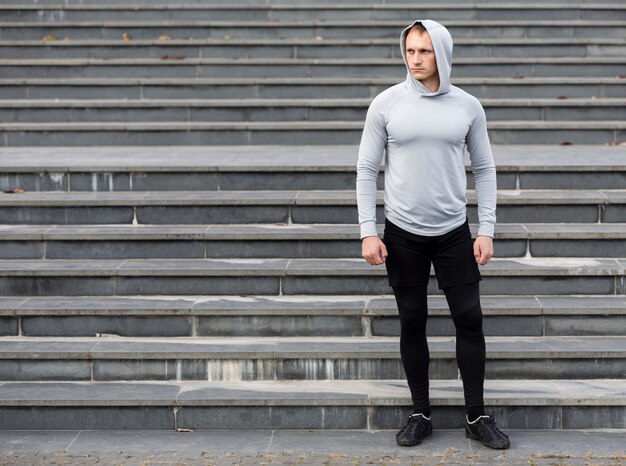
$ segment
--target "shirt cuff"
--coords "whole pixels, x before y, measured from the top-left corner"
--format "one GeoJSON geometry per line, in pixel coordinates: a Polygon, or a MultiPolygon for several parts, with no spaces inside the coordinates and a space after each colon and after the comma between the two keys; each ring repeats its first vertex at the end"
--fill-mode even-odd
{"type": "Polygon", "coordinates": [[[361,239],[365,237],[372,236],[378,236],[378,232],[376,226],[376,222],[374,221],[366,221],[368,222],[364,222],[360,225],[361,239]]]}
{"type": "Polygon", "coordinates": [[[480,225],[478,231],[477,236],[487,236],[493,238],[494,236],[494,225],[480,225]]]}

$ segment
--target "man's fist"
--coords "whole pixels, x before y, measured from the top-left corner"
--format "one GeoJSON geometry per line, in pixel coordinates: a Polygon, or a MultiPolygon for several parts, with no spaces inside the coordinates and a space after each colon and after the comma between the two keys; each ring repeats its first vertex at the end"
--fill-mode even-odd
{"type": "Polygon", "coordinates": [[[476,261],[479,265],[483,265],[487,264],[493,255],[494,252],[493,247],[493,239],[488,236],[478,236],[474,243],[474,256],[476,261]]]}
{"type": "Polygon", "coordinates": [[[362,238],[362,257],[371,265],[380,265],[384,263],[387,257],[387,251],[385,246],[381,239],[377,236],[371,236],[362,238]]]}

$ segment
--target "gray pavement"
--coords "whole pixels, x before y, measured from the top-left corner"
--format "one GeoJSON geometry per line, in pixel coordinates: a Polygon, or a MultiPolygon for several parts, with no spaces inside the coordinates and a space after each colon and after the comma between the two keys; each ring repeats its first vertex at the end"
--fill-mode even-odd
{"type": "Polygon", "coordinates": [[[454,464],[577,465],[626,465],[625,430],[507,430],[512,440],[511,448],[505,451],[489,450],[479,443],[465,438],[462,430],[437,430],[419,446],[408,448],[397,447],[394,440],[395,431],[344,430],[340,431],[253,430],[249,431],[206,431],[186,432],[164,431],[0,431],[0,465],[61,465],[106,464],[125,465],[188,465],[339,464],[344,465],[373,464],[450,465],[454,464]]]}

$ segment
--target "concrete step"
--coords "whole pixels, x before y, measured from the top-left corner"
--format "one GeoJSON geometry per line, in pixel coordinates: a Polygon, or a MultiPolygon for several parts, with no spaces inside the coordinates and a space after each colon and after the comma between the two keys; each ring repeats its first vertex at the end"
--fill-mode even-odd
{"type": "MultiPolygon", "coordinates": [[[[72,225],[95,224],[172,225],[245,224],[252,223],[275,224],[298,224],[325,223],[358,224],[355,191],[322,191],[209,191],[169,192],[34,192],[0,195],[0,217],[4,224],[57,224],[72,225]]],[[[546,218],[555,223],[626,223],[626,190],[499,190],[498,195],[498,222],[503,223],[545,223],[546,218]]],[[[477,201],[473,192],[468,191],[468,215],[470,222],[477,223],[477,201]]],[[[382,193],[378,193],[379,223],[383,222],[382,193]]]]}
{"type": "MultiPolygon", "coordinates": [[[[10,147],[38,146],[133,145],[269,145],[292,144],[296,140],[306,145],[358,144],[362,134],[363,121],[332,121],[298,122],[286,121],[222,122],[83,122],[61,123],[0,123],[1,146],[10,147]]],[[[493,144],[586,144],[593,145],[618,144],[626,139],[626,122],[622,120],[610,121],[544,121],[510,120],[488,122],[490,139],[493,144]]]]}
{"type": "MultiPolygon", "coordinates": [[[[0,101],[0,120],[18,123],[45,122],[119,122],[124,121],[145,122],[271,122],[326,121],[330,120],[363,121],[371,99],[292,99],[161,99],[127,100],[123,99],[35,100],[25,99],[0,101]]],[[[588,99],[480,99],[489,122],[517,120],[522,121],[613,121],[626,120],[626,98],[592,98],[588,99]]]]}
{"type": "MultiPolygon", "coordinates": [[[[5,361],[6,374],[51,380],[80,378],[87,373],[86,383],[62,386],[49,381],[47,387],[0,383],[0,401],[6,392],[11,404],[2,408],[0,428],[176,428],[184,420],[201,427],[232,428],[250,415],[252,429],[256,423],[267,427],[375,427],[390,419],[393,429],[402,422],[409,404],[407,386],[401,382],[403,403],[383,385],[377,387],[385,398],[372,405],[372,392],[336,385],[331,391],[312,381],[306,395],[289,383],[255,380],[253,384],[216,385],[206,379],[237,378],[242,353],[233,344],[248,341],[264,347],[242,361],[251,368],[260,369],[259,361],[267,362],[256,378],[273,377],[278,372],[270,367],[291,354],[276,352],[283,338],[274,338],[276,346],[257,336],[264,331],[266,335],[293,336],[292,376],[330,377],[323,367],[345,368],[346,377],[385,377],[381,384],[395,385],[403,376],[397,350],[391,359],[378,342],[397,342],[398,322],[383,269],[366,267],[361,260],[322,259],[320,251],[332,249],[341,255],[355,225],[311,225],[310,239],[303,239],[305,225],[291,224],[330,221],[344,224],[355,220],[354,192],[340,191],[304,193],[298,179],[311,183],[311,189],[324,171],[306,175],[306,165],[298,165],[298,175],[272,161],[275,170],[262,183],[282,180],[292,193],[266,191],[277,184],[248,192],[250,183],[265,171],[225,172],[223,165],[170,173],[153,165],[141,188],[142,170],[101,171],[111,167],[111,157],[96,170],[76,171],[77,165],[67,165],[57,175],[13,165],[16,170],[3,175],[10,188],[22,175],[36,188],[36,183],[95,190],[107,188],[144,189],[167,178],[169,193],[124,192],[135,195],[122,199],[95,192],[94,197],[55,198],[55,193],[39,193],[52,199],[52,204],[40,205],[36,193],[1,196],[3,214],[25,216],[27,223],[38,217],[52,223],[35,227],[12,225],[3,230],[11,239],[1,242],[0,250],[21,257],[0,261],[0,295],[7,296],[5,309],[26,307],[0,314],[0,331],[16,337],[0,339],[1,344],[29,344],[34,351],[18,351],[16,345],[5,361]],[[124,236],[151,215],[190,225],[175,228],[150,225],[149,240],[156,254],[170,259],[132,259],[140,253],[142,239],[124,236]],[[139,354],[130,348],[150,341],[122,337],[75,339],[79,334],[137,333],[140,337],[154,332],[152,352],[144,346],[139,354]],[[221,356],[201,343],[197,352],[183,357],[180,341],[197,343],[205,336],[223,337],[221,356]],[[82,224],[80,228],[64,228],[56,224],[86,223],[78,220],[102,215],[126,226],[106,225],[104,229],[82,224]],[[47,336],[46,331],[75,337],[56,340],[57,352],[36,355],[50,338],[24,338],[24,334],[47,336]],[[91,385],[94,379],[164,379],[158,385],[125,383],[91,385]],[[178,384],[175,394],[166,393],[167,378],[205,380],[196,386],[178,384]],[[273,259],[255,259],[243,249],[270,246],[273,259]],[[209,259],[206,250],[217,242],[229,260],[209,259]],[[302,338],[330,328],[317,341],[319,352],[302,338]],[[213,225],[229,208],[235,225],[213,225]],[[360,349],[341,352],[341,340],[365,344],[360,349]],[[238,194],[218,191],[230,183],[246,191],[242,199],[238,194]],[[290,223],[273,227],[261,236],[264,225],[241,225],[250,222],[290,223]],[[28,387],[47,397],[45,405],[28,397],[28,387]],[[91,354],[96,345],[111,343],[94,361],[91,354]],[[180,173],[194,174],[180,193],[180,173]],[[94,343],[84,349],[62,347],[67,344],[94,343]],[[220,240],[224,234],[239,234],[237,241],[220,240]],[[193,395],[189,406],[177,399],[193,395]],[[99,253],[120,259],[99,260],[99,253]],[[46,359],[52,356],[69,356],[70,360],[46,359]],[[60,240],[48,236],[56,227],[60,240]],[[286,240],[278,234],[291,228],[286,240]],[[184,259],[191,251],[199,259],[184,259]],[[131,299],[142,304],[128,306],[131,299]],[[80,390],[92,390],[87,397],[80,390]]],[[[499,221],[515,221],[500,233],[501,255],[568,255],[560,257],[499,258],[483,269],[487,327],[491,344],[499,338],[508,350],[496,348],[489,367],[489,377],[605,378],[583,388],[582,381],[573,382],[578,392],[564,394],[568,381],[550,381],[543,388],[529,381],[510,380],[495,387],[495,409],[513,425],[534,427],[575,426],[624,428],[623,391],[613,390],[609,376],[621,380],[625,367],[613,340],[622,342],[624,325],[623,302],[626,256],[620,253],[623,243],[623,163],[604,159],[591,170],[548,163],[548,169],[537,169],[542,159],[501,173],[499,221]],[[552,339],[546,335],[599,335],[599,338],[552,339]],[[542,188],[558,185],[559,191],[527,192],[533,182],[542,188]],[[540,224],[547,218],[554,222],[576,222],[579,225],[557,226],[540,224]],[[518,350],[540,347],[551,352],[518,350]]],[[[261,92],[283,93],[272,98],[328,98],[301,77],[324,76],[325,85],[340,93],[349,82],[329,84],[333,76],[356,75],[363,83],[353,87],[364,95],[337,95],[367,101],[374,96],[375,85],[364,82],[386,76],[395,80],[404,78],[394,42],[407,15],[372,21],[378,14],[408,12],[406,5],[356,10],[355,6],[332,7],[330,14],[319,5],[307,10],[304,5],[257,9],[241,6],[239,17],[222,7],[196,2],[199,9],[154,6],[125,19],[129,9],[95,9],[91,13],[114,13],[115,22],[90,16],[90,24],[64,14],[82,14],[84,7],[44,11],[41,17],[18,26],[8,21],[0,26],[1,40],[11,40],[11,35],[33,41],[0,49],[12,54],[21,49],[20,60],[48,49],[45,61],[2,60],[8,102],[22,77],[57,76],[57,83],[69,77],[97,76],[103,82],[111,75],[126,92],[139,92],[135,99],[149,98],[144,93],[193,93],[185,99],[241,98],[240,94],[215,96],[197,94],[212,85],[206,80],[197,88],[195,80],[222,77],[212,92],[238,92],[236,77],[245,75],[247,91],[255,94],[243,98],[267,98],[261,92]],[[121,57],[124,59],[55,61],[51,55],[121,57]],[[146,86],[142,76],[163,76],[161,84],[146,86]],[[277,80],[300,76],[298,84],[281,85],[277,80]],[[138,15],[159,14],[145,24],[138,15]],[[287,95],[305,88],[312,95],[287,95]],[[179,84],[165,90],[169,76],[179,84]],[[232,60],[247,53],[256,59],[232,60]],[[358,37],[371,37],[373,41],[358,42],[358,37]],[[126,53],[153,59],[132,59],[126,53]],[[191,36],[202,40],[182,43],[191,36]],[[371,55],[383,61],[367,61],[371,55]]],[[[429,5],[445,17],[448,13],[454,36],[459,36],[459,79],[471,80],[479,68],[491,75],[535,80],[513,88],[555,93],[547,98],[594,91],[581,97],[622,97],[623,6],[612,10],[600,5],[594,10],[576,5],[571,11],[564,4],[540,6],[541,13],[519,8],[514,16],[503,4],[491,10],[458,8],[458,4],[429,5]],[[560,90],[558,82],[541,81],[537,77],[569,76],[560,90]],[[616,77],[610,85],[600,81],[606,76],[616,77]],[[488,21],[511,16],[515,21],[488,21]],[[564,40],[573,36],[578,40],[563,45],[564,40]],[[530,42],[541,52],[531,54],[530,42]],[[540,47],[536,42],[555,40],[540,47]]],[[[4,132],[4,145],[45,145],[49,159],[55,151],[66,152],[50,145],[110,144],[318,143],[321,141],[357,143],[360,129],[349,125],[361,118],[334,118],[325,126],[302,128],[285,112],[286,125],[233,126],[218,114],[218,126],[181,126],[168,117],[166,123],[128,126],[112,114],[97,119],[112,119],[112,125],[94,128],[82,117],[79,130],[68,126],[15,126],[4,132]],[[342,134],[326,131],[333,124],[342,134]],[[213,136],[223,131],[223,140],[213,136]]],[[[565,104],[567,117],[558,118],[558,125],[526,126],[521,119],[538,120],[537,115],[522,115],[528,108],[516,107],[519,117],[505,123],[489,105],[493,142],[615,144],[624,139],[622,110],[601,126],[589,121],[592,114],[575,116],[570,101],[565,104]]],[[[432,342],[448,346],[437,350],[433,369],[442,384],[440,414],[462,419],[462,398],[454,371],[450,319],[445,315],[445,302],[432,281],[430,290],[433,295],[432,342]]],[[[354,171],[325,167],[333,174],[330,190],[344,189],[354,171]]],[[[513,97],[509,94],[493,95],[512,83],[486,87],[485,81],[471,83],[483,92],[483,98],[513,97]]],[[[95,98],[81,79],[74,81],[81,88],[63,84],[64,93],[79,90],[88,98],[95,98]]],[[[5,122],[25,117],[15,106],[5,115],[5,122]]],[[[138,122],[140,104],[121,118],[138,122]]],[[[598,160],[594,149],[585,154],[587,167],[598,160]]],[[[32,82],[18,92],[30,93],[43,90],[32,82]]],[[[300,107],[308,113],[320,110],[310,103],[300,107]]],[[[224,100],[221,108],[237,112],[237,107],[224,100]]],[[[109,100],[112,86],[97,88],[109,100]]],[[[355,107],[341,107],[340,110],[356,112],[355,107]]],[[[49,118],[32,113],[25,118],[49,118]]],[[[166,102],[170,109],[180,102],[166,102]]],[[[124,156],[114,148],[117,160],[124,156]]]]}
{"type": "MultiPolygon", "coordinates": [[[[46,296],[0,297],[0,336],[36,336],[71,337],[105,335],[132,337],[182,337],[359,336],[399,336],[400,327],[395,300],[392,296],[313,296],[309,295],[275,296],[174,296],[133,297],[116,296],[64,297],[46,296]]],[[[574,296],[506,296],[488,295],[481,298],[485,334],[491,336],[626,336],[626,297],[622,295],[574,296]]],[[[429,299],[428,336],[454,336],[455,332],[444,296],[431,295],[429,299]]]]}
{"type": "MultiPolygon", "coordinates": [[[[243,190],[341,190],[354,188],[358,146],[321,145],[317,146],[290,145],[242,146],[121,147],[52,147],[0,148],[0,186],[4,192],[18,188],[28,191],[137,191],[218,190],[222,191],[243,190]]],[[[493,145],[493,151],[497,169],[498,185],[499,189],[622,189],[626,182],[626,146],[589,146],[493,145]]],[[[473,178],[468,171],[468,187],[473,189],[473,178]]],[[[379,181],[381,190],[384,184],[382,176],[379,181]]]]}
{"type": "MultiPolygon", "coordinates": [[[[320,59],[337,58],[397,58],[402,56],[396,39],[297,39],[293,38],[277,39],[166,39],[160,40],[133,40],[129,41],[109,39],[103,40],[0,40],[0,59],[24,59],[47,58],[66,59],[89,58],[96,59],[119,58],[162,58],[169,57],[181,59],[218,57],[229,58],[316,58],[320,59]]],[[[623,56],[626,51],[626,42],[618,38],[561,38],[553,39],[539,38],[492,38],[488,39],[464,37],[454,42],[454,59],[473,57],[590,57],[623,56]]]]}
{"type": "MultiPolygon", "coordinates": [[[[65,296],[204,295],[346,295],[359,294],[374,295],[391,293],[384,267],[370,267],[361,259],[129,259],[122,260],[0,260],[0,294],[8,296],[65,296]]],[[[516,259],[494,259],[481,269],[483,280],[481,287],[484,295],[591,294],[624,294],[625,259],[561,258],[520,258],[516,259]]],[[[430,282],[429,293],[441,294],[433,277],[430,282]]]]}
{"type": "MultiPolygon", "coordinates": [[[[63,338],[1,337],[0,342],[0,380],[11,381],[131,381],[154,380],[204,381],[337,380],[405,380],[397,337],[329,337],[171,338],[148,339],[109,337],[67,339],[63,338]]],[[[622,379],[626,376],[626,337],[507,337],[486,337],[487,355],[485,375],[487,379],[592,379],[599,378],[622,379]]],[[[458,375],[456,360],[455,341],[454,337],[429,337],[430,379],[455,379],[458,375]]]]}
{"type": "MultiPolygon", "coordinates": [[[[14,7],[32,4],[37,7],[46,6],[82,8],[87,5],[95,7],[99,7],[103,3],[96,0],[25,0],[17,5],[16,0],[0,0],[0,4],[14,7]]],[[[155,5],[169,5],[176,8],[186,5],[197,5],[201,7],[207,5],[226,6],[232,6],[234,2],[225,0],[135,0],[130,4],[136,7],[151,7],[155,5]]],[[[443,0],[436,3],[430,3],[426,5],[447,6],[462,6],[467,4],[474,5],[491,5],[498,6],[512,4],[502,0],[481,0],[477,3],[473,0],[443,0]]],[[[297,5],[297,3],[284,2],[280,0],[245,0],[244,5],[269,7],[273,8],[282,5],[297,5]]],[[[548,5],[560,5],[564,7],[581,5],[590,6],[597,5],[597,0],[551,0],[548,5]]],[[[321,0],[314,4],[337,5],[355,5],[354,0],[321,0]]],[[[371,0],[358,4],[376,7],[391,5],[383,0],[371,0]]],[[[107,4],[114,8],[126,6],[130,3],[123,3],[118,0],[107,4]]],[[[621,0],[603,0],[601,4],[622,5],[621,0]]],[[[548,4],[533,1],[525,4],[540,7],[548,4]]],[[[391,3],[392,4],[403,4],[402,0],[391,3]]],[[[306,6],[314,3],[307,1],[306,6]]]]}
{"type": "MultiPolygon", "coordinates": [[[[0,404],[3,414],[0,418],[0,430],[128,429],[157,430],[192,429],[396,429],[405,422],[410,410],[408,389],[404,380],[384,381],[283,381],[225,382],[7,382],[0,384],[0,404]]],[[[587,380],[487,380],[485,386],[485,398],[488,411],[494,414],[501,428],[552,429],[626,428],[626,404],[622,380],[596,379],[587,380]]],[[[433,380],[431,384],[434,428],[463,428],[464,411],[461,382],[457,380],[433,380]]]]}
{"type": "MultiPolygon", "coordinates": [[[[0,259],[146,259],[187,258],[191,259],[218,258],[350,258],[361,257],[358,225],[291,225],[257,224],[250,225],[173,226],[167,225],[116,226],[104,225],[50,226],[12,225],[0,226],[0,259]]],[[[626,224],[590,224],[498,224],[496,230],[496,255],[501,258],[524,257],[626,257],[626,224]]],[[[470,225],[474,235],[477,230],[476,225],[470,225]]],[[[383,225],[379,225],[379,232],[383,232],[383,225]]]]}
{"type": "MultiPolygon", "coordinates": [[[[188,58],[166,57],[156,58],[66,59],[1,59],[0,64],[3,68],[3,78],[145,78],[157,75],[164,78],[236,78],[256,76],[261,77],[301,78],[310,77],[344,78],[349,77],[371,78],[392,77],[399,81],[406,77],[406,68],[400,58],[336,58],[332,59],[280,58],[243,58],[239,59],[223,58],[188,58]]],[[[554,77],[615,77],[622,76],[626,58],[622,57],[514,57],[476,57],[455,59],[454,72],[456,77],[474,78],[497,77],[501,78],[554,77]]]]}
{"type": "MultiPolygon", "coordinates": [[[[220,38],[231,37],[239,39],[290,38],[335,38],[339,39],[363,37],[372,39],[381,38],[398,38],[400,32],[411,20],[337,20],[321,21],[302,18],[298,20],[272,21],[261,20],[253,21],[207,21],[199,20],[177,21],[143,21],[139,20],[125,21],[110,20],[104,21],[10,22],[0,22],[3,40],[41,40],[50,35],[61,41],[66,37],[71,40],[95,38],[113,40],[119,40],[125,34],[132,39],[154,40],[163,35],[176,39],[199,38],[220,38]]],[[[445,22],[453,37],[508,38],[564,38],[568,37],[589,38],[622,38],[624,22],[620,20],[536,19],[513,20],[450,20],[445,22]]],[[[621,8],[616,10],[620,16],[621,8]]]]}
{"type": "MultiPolygon", "coordinates": [[[[113,18],[117,21],[262,21],[279,21],[312,20],[324,21],[351,20],[405,20],[415,15],[415,9],[406,4],[343,4],[303,3],[263,5],[245,4],[218,4],[214,3],[170,5],[132,4],[95,5],[66,5],[62,7],[51,5],[5,5],[0,10],[4,21],[21,22],[57,22],[102,21],[113,18]]],[[[508,2],[496,4],[483,3],[471,4],[456,3],[450,4],[432,2],[420,5],[420,16],[424,18],[436,18],[440,20],[500,20],[505,18],[555,20],[609,20],[626,19],[626,9],[623,5],[606,3],[602,4],[581,4],[571,5],[559,3],[537,4],[523,4],[508,2]]]]}
{"type": "MultiPolygon", "coordinates": [[[[0,99],[149,99],[282,98],[372,98],[387,88],[399,82],[403,78],[322,78],[261,78],[119,78],[36,78],[0,79],[0,99]]],[[[557,98],[561,97],[576,98],[619,98],[626,94],[624,79],[617,77],[590,77],[584,78],[566,77],[552,78],[548,77],[500,78],[454,78],[452,82],[478,98],[557,98]]]]}

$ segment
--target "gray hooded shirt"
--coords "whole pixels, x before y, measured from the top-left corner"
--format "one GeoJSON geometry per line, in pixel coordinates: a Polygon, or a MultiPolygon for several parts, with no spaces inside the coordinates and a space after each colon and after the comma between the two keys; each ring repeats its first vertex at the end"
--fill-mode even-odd
{"type": "Polygon", "coordinates": [[[493,237],[496,218],[496,172],[488,136],[485,113],[478,100],[450,83],[453,42],[448,30],[433,20],[420,20],[411,24],[401,34],[401,50],[407,66],[407,77],[405,81],[382,92],[373,100],[368,110],[359,150],[356,187],[361,237],[376,236],[376,212],[377,178],[383,155],[385,156],[385,183],[384,202],[386,219],[406,231],[423,236],[442,235],[462,225],[466,219],[466,192],[467,184],[464,161],[464,151],[467,146],[474,175],[478,202],[479,234],[493,237]],[[409,31],[416,23],[421,23],[429,33],[434,49],[440,81],[440,88],[434,93],[411,75],[405,53],[405,41],[409,31]]]}

